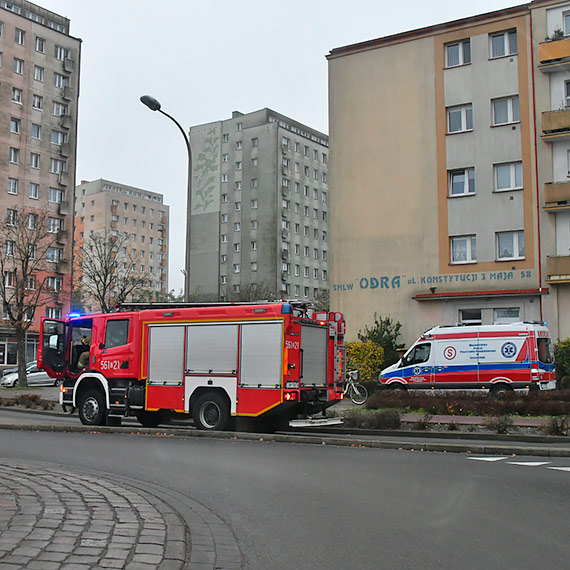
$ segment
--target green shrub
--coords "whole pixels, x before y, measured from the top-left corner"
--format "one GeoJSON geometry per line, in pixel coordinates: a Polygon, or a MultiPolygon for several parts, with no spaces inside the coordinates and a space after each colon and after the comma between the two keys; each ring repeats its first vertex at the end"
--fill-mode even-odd
{"type": "Polygon", "coordinates": [[[348,365],[348,369],[358,369],[360,374],[360,381],[364,383],[376,381],[379,373],[384,366],[384,351],[382,347],[371,341],[365,341],[363,342],[350,342],[346,344],[348,365]]]}
{"type": "Polygon", "coordinates": [[[398,345],[397,340],[400,334],[401,324],[393,321],[389,316],[384,318],[374,313],[374,323],[370,329],[367,325],[363,330],[359,331],[358,336],[359,340],[363,342],[371,341],[383,348],[384,354],[384,358],[383,367],[390,366],[399,360],[400,356],[397,350],[398,345]]]}
{"type": "Polygon", "coordinates": [[[556,365],[556,373],[559,389],[566,389],[570,388],[570,339],[563,339],[555,343],[554,350],[556,365]]]}
{"type": "Polygon", "coordinates": [[[359,410],[348,410],[344,416],[344,425],[349,428],[370,429],[399,429],[401,426],[401,415],[399,411],[392,409],[381,410],[370,412],[359,410]]]}

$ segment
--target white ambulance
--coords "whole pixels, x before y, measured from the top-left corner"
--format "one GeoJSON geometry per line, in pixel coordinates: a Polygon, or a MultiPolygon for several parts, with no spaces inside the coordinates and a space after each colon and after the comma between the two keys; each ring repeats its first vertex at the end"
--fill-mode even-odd
{"type": "Polygon", "coordinates": [[[552,343],[546,323],[534,323],[521,322],[501,325],[455,326],[437,326],[425,332],[411,347],[397,363],[383,370],[379,376],[380,387],[403,389],[481,389],[496,394],[512,389],[547,390],[556,388],[552,343]]]}

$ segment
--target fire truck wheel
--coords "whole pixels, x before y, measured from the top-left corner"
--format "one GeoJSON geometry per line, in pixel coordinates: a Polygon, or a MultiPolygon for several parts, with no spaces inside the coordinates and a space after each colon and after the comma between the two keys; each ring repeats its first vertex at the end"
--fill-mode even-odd
{"type": "Polygon", "coordinates": [[[164,420],[163,415],[159,412],[155,412],[141,411],[136,414],[138,422],[144,427],[151,428],[155,428],[159,426],[164,420]]]}
{"type": "Polygon", "coordinates": [[[78,411],[81,423],[85,425],[105,425],[107,412],[105,398],[101,392],[97,390],[88,390],[80,396],[78,408],[78,411]]]}
{"type": "Polygon", "coordinates": [[[199,429],[204,430],[224,430],[229,420],[229,410],[226,400],[220,394],[213,392],[208,392],[198,397],[192,408],[192,414],[195,426],[199,429]]]}

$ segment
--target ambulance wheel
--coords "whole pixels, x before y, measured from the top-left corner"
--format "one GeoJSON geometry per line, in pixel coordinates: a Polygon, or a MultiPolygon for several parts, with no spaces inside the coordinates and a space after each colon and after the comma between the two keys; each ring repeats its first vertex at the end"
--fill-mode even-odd
{"type": "Polygon", "coordinates": [[[406,391],[406,389],[404,385],[398,382],[396,382],[394,383],[389,385],[388,388],[394,391],[402,392],[406,391]]]}
{"type": "Polygon", "coordinates": [[[164,419],[163,415],[159,412],[140,411],[136,414],[136,418],[143,427],[152,428],[156,428],[162,423],[164,419]]]}
{"type": "Polygon", "coordinates": [[[492,387],[489,393],[489,397],[496,399],[502,399],[504,398],[513,391],[511,387],[505,384],[500,384],[492,387]]]}
{"type": "Polygon", "coordinates": [[[104,394],[98,390],[88,390],[81,395],[79,399],[78,408],[79,417],[82,424],[100,426],[106,424],[107,409],[104,394]]]}
{"type": "Polygon", "coordinates": [[[208,392],[198,397],[192,407],[192,414],[195,426],[199,429],[204,430],[215,430],[220,431],[225,429],[229,421],[229,411],[226,399],[216,392],[208,392]]]}

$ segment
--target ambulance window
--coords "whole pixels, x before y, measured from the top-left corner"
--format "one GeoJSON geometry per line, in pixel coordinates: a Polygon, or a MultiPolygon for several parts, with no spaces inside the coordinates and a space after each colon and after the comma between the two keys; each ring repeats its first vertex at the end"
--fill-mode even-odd
{"type": "Polygon", "coordinates": [[[107,323],[105,341],[105,347],[106,349],[127,344],[128,340],[129,320],[109,320],[107,323]]]}
{"type": "Polygon", "coordinates": [[[538,351],[538,355],[539,361],[543,363],[550,364],[554,362],[554,356],[552,348],[551,340],[548,338],[538,338],[537,341],[538,351]]]}
{"type": "Polygon", "coordinates": [[[429,360],[431,349],[431,343],[424,343],[418,345],[404,358],[402,362],[402,366],[408,366],[425,362],[429,360]]]}

